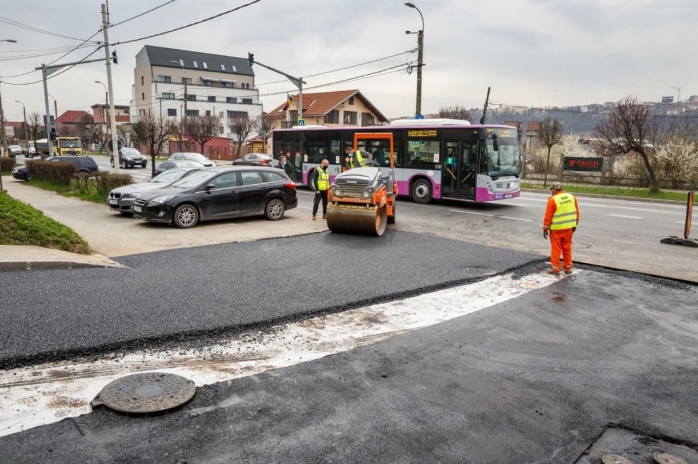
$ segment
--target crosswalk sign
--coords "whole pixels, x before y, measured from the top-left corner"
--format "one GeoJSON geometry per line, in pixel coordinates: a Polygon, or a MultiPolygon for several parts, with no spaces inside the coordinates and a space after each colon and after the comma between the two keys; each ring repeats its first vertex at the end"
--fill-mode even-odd
{"type": "Polygon", "coordinates": [[[305,126],[305,119],[298,119],[297,125],[300,126],[305,126]]]}

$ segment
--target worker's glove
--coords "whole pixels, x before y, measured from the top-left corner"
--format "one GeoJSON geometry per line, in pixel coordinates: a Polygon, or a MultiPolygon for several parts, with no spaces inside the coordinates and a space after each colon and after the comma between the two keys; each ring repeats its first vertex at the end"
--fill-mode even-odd
{"type": "Polygon", "coordinates": [[[543,231],[543,235],[544,239],[547,239],[548,237],[548,231],[547,229],[543,231]]]}
{"type": "Polygon", "coordinates": [[[572,229],[573,233],[576,232],[576,227],[573,227],[572,229]]]}

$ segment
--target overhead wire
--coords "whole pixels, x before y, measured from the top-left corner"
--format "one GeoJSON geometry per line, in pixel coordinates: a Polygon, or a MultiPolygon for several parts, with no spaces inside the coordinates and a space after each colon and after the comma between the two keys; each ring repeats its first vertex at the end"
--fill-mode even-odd
{"type": "Polygon", "coordinates": [[[111,24],[110,27],[115,27],[130,21],[138,18],[152,12],[169,4],[174,2],[176,0],[170,0],[165,3],[151,9],[132,17],[114,24],[111,24]]]}
{"type": "Polygon", "coordinates": [[[82,41],[84,39],[81,39],[56,33],[25,24],[12,20],[8,18],[0,17],[0,22],[34,32],[45,34],[57,37],[65,38],[78,41],[82,41]]]}
{"type": "MultiPolygon", "coordinates": [[[[84,57],[79,61],[74,63],[62,70],[48,76],[47,80],[57,77],[62,74],[68,71],[77,65],[82,63],[95,53],[100,50],[101,46],[92,51],[89,55],[84,57]]],[[[8,85],[17,86],[23,86],[30,85],[43,82],[43,79],[35,81],[26,83],[14,83],[3,81],[1,82],[8,85]]]]}

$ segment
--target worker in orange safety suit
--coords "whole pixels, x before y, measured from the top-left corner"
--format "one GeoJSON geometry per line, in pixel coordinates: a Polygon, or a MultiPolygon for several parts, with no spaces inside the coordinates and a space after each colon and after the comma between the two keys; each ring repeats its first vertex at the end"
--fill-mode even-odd
{"type": "Polygon", "coordinates": [[[549,188],[551,194],[547,204],[543,227],[543,236],[547,239],[550,233],[551,250],[550,261],[552,268],[550,272],[554,274],[560,274],[560,256],[562,255],[565,274],[571,274],[573,269],[572,254],[572,238],[579,221],[579,210],[576,198],[572,195],[563,191],[561,183],[555,181],[549,188]]]}

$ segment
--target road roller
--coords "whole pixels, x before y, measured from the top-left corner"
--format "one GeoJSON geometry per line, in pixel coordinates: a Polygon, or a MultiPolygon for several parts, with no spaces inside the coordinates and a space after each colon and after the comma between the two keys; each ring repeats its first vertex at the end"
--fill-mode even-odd
{"type": "Polygon", "coordinates": [[[327,217],[328,228],[333,232],[382,236],[386,230],[387,224],[395,222],[395,205],[398,191],[395,179],[393,140],[392,133],[356,133],[354,137],[354,148],[358,150],[358,140],[367,139],[388,139],[390,144],[390,168],[387,174],[381,171],[380,167],[358,167],[342,173],[335,178],[329,190],[327,217]]]}

